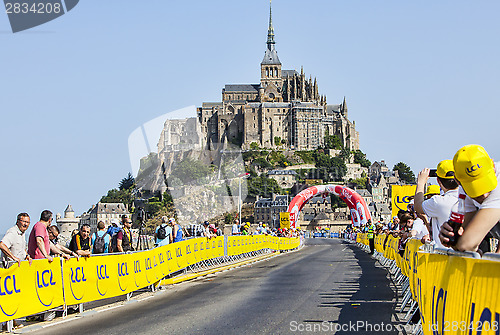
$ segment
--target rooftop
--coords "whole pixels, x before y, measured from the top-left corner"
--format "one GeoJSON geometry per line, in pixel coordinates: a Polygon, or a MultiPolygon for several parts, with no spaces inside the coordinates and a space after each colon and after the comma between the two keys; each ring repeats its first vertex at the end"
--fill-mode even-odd
{"type": "Polygon", "coordinates": [[[90,212],[90,213],[103,214],[129,214],[129,213],[126,207],[123,203],[98,203],[90,212]]]}
{"type": "Polygon", "coordinates": [[[272,170],[268,172],[268,175],[295,175],[297,174],[296,171],[292,170],[272,170]]]}
{"type": "Polygon", "coordinates": [[[246,92],[257,93],[259,92],[260,84],[226,84],[224,90],[226,92],[246,92]]]}

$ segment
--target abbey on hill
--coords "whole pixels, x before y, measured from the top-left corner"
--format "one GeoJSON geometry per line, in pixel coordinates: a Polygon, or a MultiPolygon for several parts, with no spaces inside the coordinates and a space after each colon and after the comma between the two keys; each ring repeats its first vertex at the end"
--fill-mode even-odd
{"type": "Polygon", "coordinates": [[[272,21],[272,13],[270,9],[267,46],[261,65],[261,79],[259,84],[227,84],[222,91],[222,102],[205,102],[198,109],[198,115],[202,136],[202,146],[208,149],[224,148],[228,142],[248,150],[253,142],[264,148],[285,148],[295,150],[313,150],[324,143],[325,134],[337,135],[346,149],[359,150],[359,134],[355,129],[355,123],[348,120],[348,111],[345,99],[339,105],[329,105],[325,95],[320,95],[316,78],[307,80],[302,68],[299,74],[296,70],[283,70],[275,46],[274,31],[272,21]]]}

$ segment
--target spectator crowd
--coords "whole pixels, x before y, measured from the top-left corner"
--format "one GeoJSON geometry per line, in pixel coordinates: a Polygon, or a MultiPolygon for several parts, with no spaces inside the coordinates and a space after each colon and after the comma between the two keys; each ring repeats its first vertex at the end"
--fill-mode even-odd
{"type": "MultiPolygon", "coordinates": [[[[87,257],[97,254],[134,251],[132,234],[131,230],[132,220],[123,214],[121,221],[113,218],[108,228],[103,221],[98,222],[96,232],[92,233],[89,224],[82,224],[79,229],[74,231],[68,245],[63,245],[59,240],[59,228],[53,224],[53,213],[47,209],[41,213],[39,221],[33,227],[28,237],[28,243],[25,235],[30,225],[31,219],[28,213],[20,213],[14,226],[10,228],[0,242],[0,249],[2,253],[2,266],[6,268],[15,263],[20,264],[21,260],[46,259],[52,262],[54,257],[62,257],[66,259],[73,257],[87,257]]],[[[222,229],[215,224],[206,221],[201,224],[192,224],[186,227],[181,227],[174,218],[163,216],[160,223],[154,231],[155,246],[162,246],[181,241],[187,238],[204,237],[211,239],[215,237],[224,235],[222,229]]],[[[249,221],[241,224],[236,219],[232,228],[232,235],[252,235],[262,234],[281,237],[294,237],[300,235],[296,229],[270,229],[260,221],[256,230],[251,234],[249,221]]]]}
{"type": "Polygon", "coordinates": [[[445,249],[450,248],[460,251],[471,251],[480,253],[493,252],[500,253],[498,242],[500,238],[500,191],[498,180],[500,176],[500,162],[494,162],[484,148],[478,145],[466,145],[458,150],[453,158],[441,161],[435,169],[426,168],[419,172],[416,182],[416,191],[406,210],[401,210],[387,224],[382,221],[375,223],[370,222],[360,227],[349,228],[345,233],[358,232],[363,232],[368,234],[372,251],[374,234],[389,234],[400,238],[399,252],[403,254],[407,241],[412,238],[420,239],[423,244],[432,244],[436,247],[445,249]],[[437,185],[428,185],[430,178],[436,178],[437,185]]]}

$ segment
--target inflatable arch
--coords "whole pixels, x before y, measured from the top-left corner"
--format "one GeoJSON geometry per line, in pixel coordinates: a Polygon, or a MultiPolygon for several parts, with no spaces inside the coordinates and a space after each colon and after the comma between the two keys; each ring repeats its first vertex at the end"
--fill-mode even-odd
{"type": "Polygon", "coordinates": [[[354,226],[359,226],[366,223],[372,218],[367,205],[363,198],[355,191],[347,187],[339,185],[318,185],[316,186],[310,187],[302,191],[293,198],[288,208],[290,223],[290,227],[294,228],[296,227],[296,223],[299,213],[305,204],[312,198],[320,194],[334,194],[340,197],[348,206],[350,210],[351,219],[354,226]]]}

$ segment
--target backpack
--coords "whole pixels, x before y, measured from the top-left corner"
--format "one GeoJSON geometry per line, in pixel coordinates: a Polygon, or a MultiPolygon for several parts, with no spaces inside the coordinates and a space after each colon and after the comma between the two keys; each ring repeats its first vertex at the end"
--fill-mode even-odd
{"type": "Polygon", "coordinates": [[[117,243],[118,232],[114,234],[113,234],[111,238],[109,250],[111,251],[109,252],[118,252],[117,243]]]}
{"type": "Polygon", "coordinates": [[[96,231],[96,236],[93,247],[92,253],[95,254],[99,254],[104,253],[105,247],[105,238],[106,234],[104,234],[101,236],[98,235],[96,231]]]}
{"type": "Polygon", "coordinates": [[[122,247],[124,252],[131,251],[133,251],[132,242],[133,241],[128,238],[128,236],[123,229],[120,229],[120,230],[112,236],[111,241],[110,243],[112,252],[119,252],[117,245],[118,237],[118,232],[122,231],[123,236],[122,243],[122,247]]]}
{"type": "Polygon", "coordinates": [[[162,240],[166,238],[167,237],[166,228],[164,224],[162,224],[159,228],[157,232],[157,238],[160,240],[162,240]]]}

